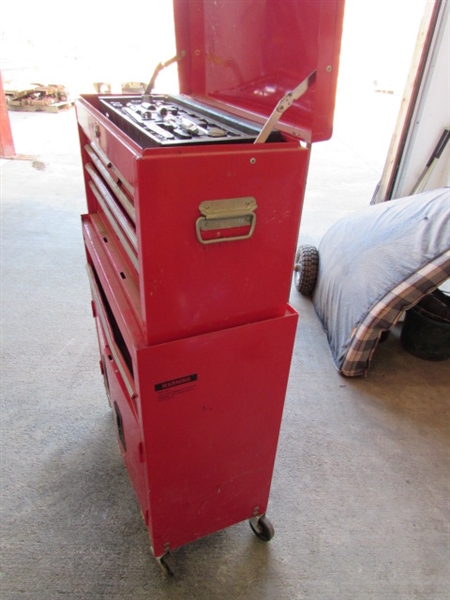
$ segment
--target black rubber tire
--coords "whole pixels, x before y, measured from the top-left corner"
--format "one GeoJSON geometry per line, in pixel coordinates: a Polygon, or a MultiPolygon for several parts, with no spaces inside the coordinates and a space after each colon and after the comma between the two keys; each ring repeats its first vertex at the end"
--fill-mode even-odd
{"type": "Polygon", "coordinates": [[[295,286],[298,292],[305,296],[310,296],[314,290],[317,280],[319,265],[319,254],[316,247],[309,245],[300,245],[297,250],[295,260],[295,265],[294,280],[295,286]]]}
{"type": "Polygon", "coordinates": [[[262,541],[267,542],[271,540],[274,536],[275,532],[272,524],[265,514],[257,519],[251,519],[249,523],[252,530],[255,535],[262,541]]]}

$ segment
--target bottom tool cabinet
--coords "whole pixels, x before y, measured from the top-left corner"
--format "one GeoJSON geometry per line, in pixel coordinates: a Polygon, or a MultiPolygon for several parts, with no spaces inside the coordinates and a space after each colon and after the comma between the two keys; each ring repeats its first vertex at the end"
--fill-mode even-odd
{"type": "MultiPolygon", "coordinates": [[[[116,426],[119,446],[136,493],[149,533],[155,557],[160,558],[175,548],[246,519],[253,519],[258,536],[258,518],[266,514],[298,314],[287,304],[284,316],[156,345],[129,348],[130,368],[124,367],[123,340],[116,323],[111,322],[112,312],[93,269],[89,267],[103,375],[116,426]]],[[[263,531],[262,536],[270,539],[272,533],[263,531]]]]}

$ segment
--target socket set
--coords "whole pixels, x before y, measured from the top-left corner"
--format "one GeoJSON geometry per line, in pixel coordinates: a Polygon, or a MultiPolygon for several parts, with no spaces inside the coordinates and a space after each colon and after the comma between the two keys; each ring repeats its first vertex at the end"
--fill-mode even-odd
{"type": "MultiPolygon", "coordinates": [[[[182,96],[173,96],[152,94],[141,96],[105,96],[99,98],[101,110],[112,122],[143,148],[186,145],[236,143],[244,142],[251,143],[255,141],[261,129],[257,124],[182,96]]],[[[281,141],[281,133],[275,129],[271,134],[268,141],[281,141]]]]}

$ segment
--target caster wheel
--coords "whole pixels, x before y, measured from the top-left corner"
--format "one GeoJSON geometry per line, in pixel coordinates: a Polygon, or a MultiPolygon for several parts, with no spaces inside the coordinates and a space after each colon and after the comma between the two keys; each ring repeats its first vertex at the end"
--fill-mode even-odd
{"type": "Polygon", "coordinates": [[[304,296],[310,296],[315,288],[318,274],[319,262],[319,257],[318,250],[313,246],[307,245],[303,245],[298,247],[295,258],[294,277],[295,288],[304,296]]]}
{"type": "Polygon", "coordinates": [[[173,559],[169,552],[157,559],[164,573],[172,577],[175,575],[173,559]]]}
{"type": "Polygon", "coordinates": [[[251,518],[249,522],[252,530],[257,537],[261,540],[266,542],[271,540],[275,533],[273,526],[269,519],[264,514],[260,517],[251,518]]]}

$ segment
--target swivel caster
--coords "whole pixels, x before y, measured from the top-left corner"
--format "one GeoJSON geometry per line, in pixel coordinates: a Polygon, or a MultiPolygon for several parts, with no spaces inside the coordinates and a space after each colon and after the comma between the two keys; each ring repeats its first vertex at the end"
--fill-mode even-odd
{"type": "Polygon", "coordinates": [[[272,524],[265,514],[264,515],[250,519],[249,523],[252,530],[257,537],[261,540],[266,542],[270,541],[273,537],[275,533],[274,528],[272,524]]]}
{"type": "Polygon", "coordinates": [[[171,552],[166,552],[165,554],[158,558],[157,559],[164,573],[172,577],[175,575],[174,564],[173,559],[170,553],[171,552]]]}

